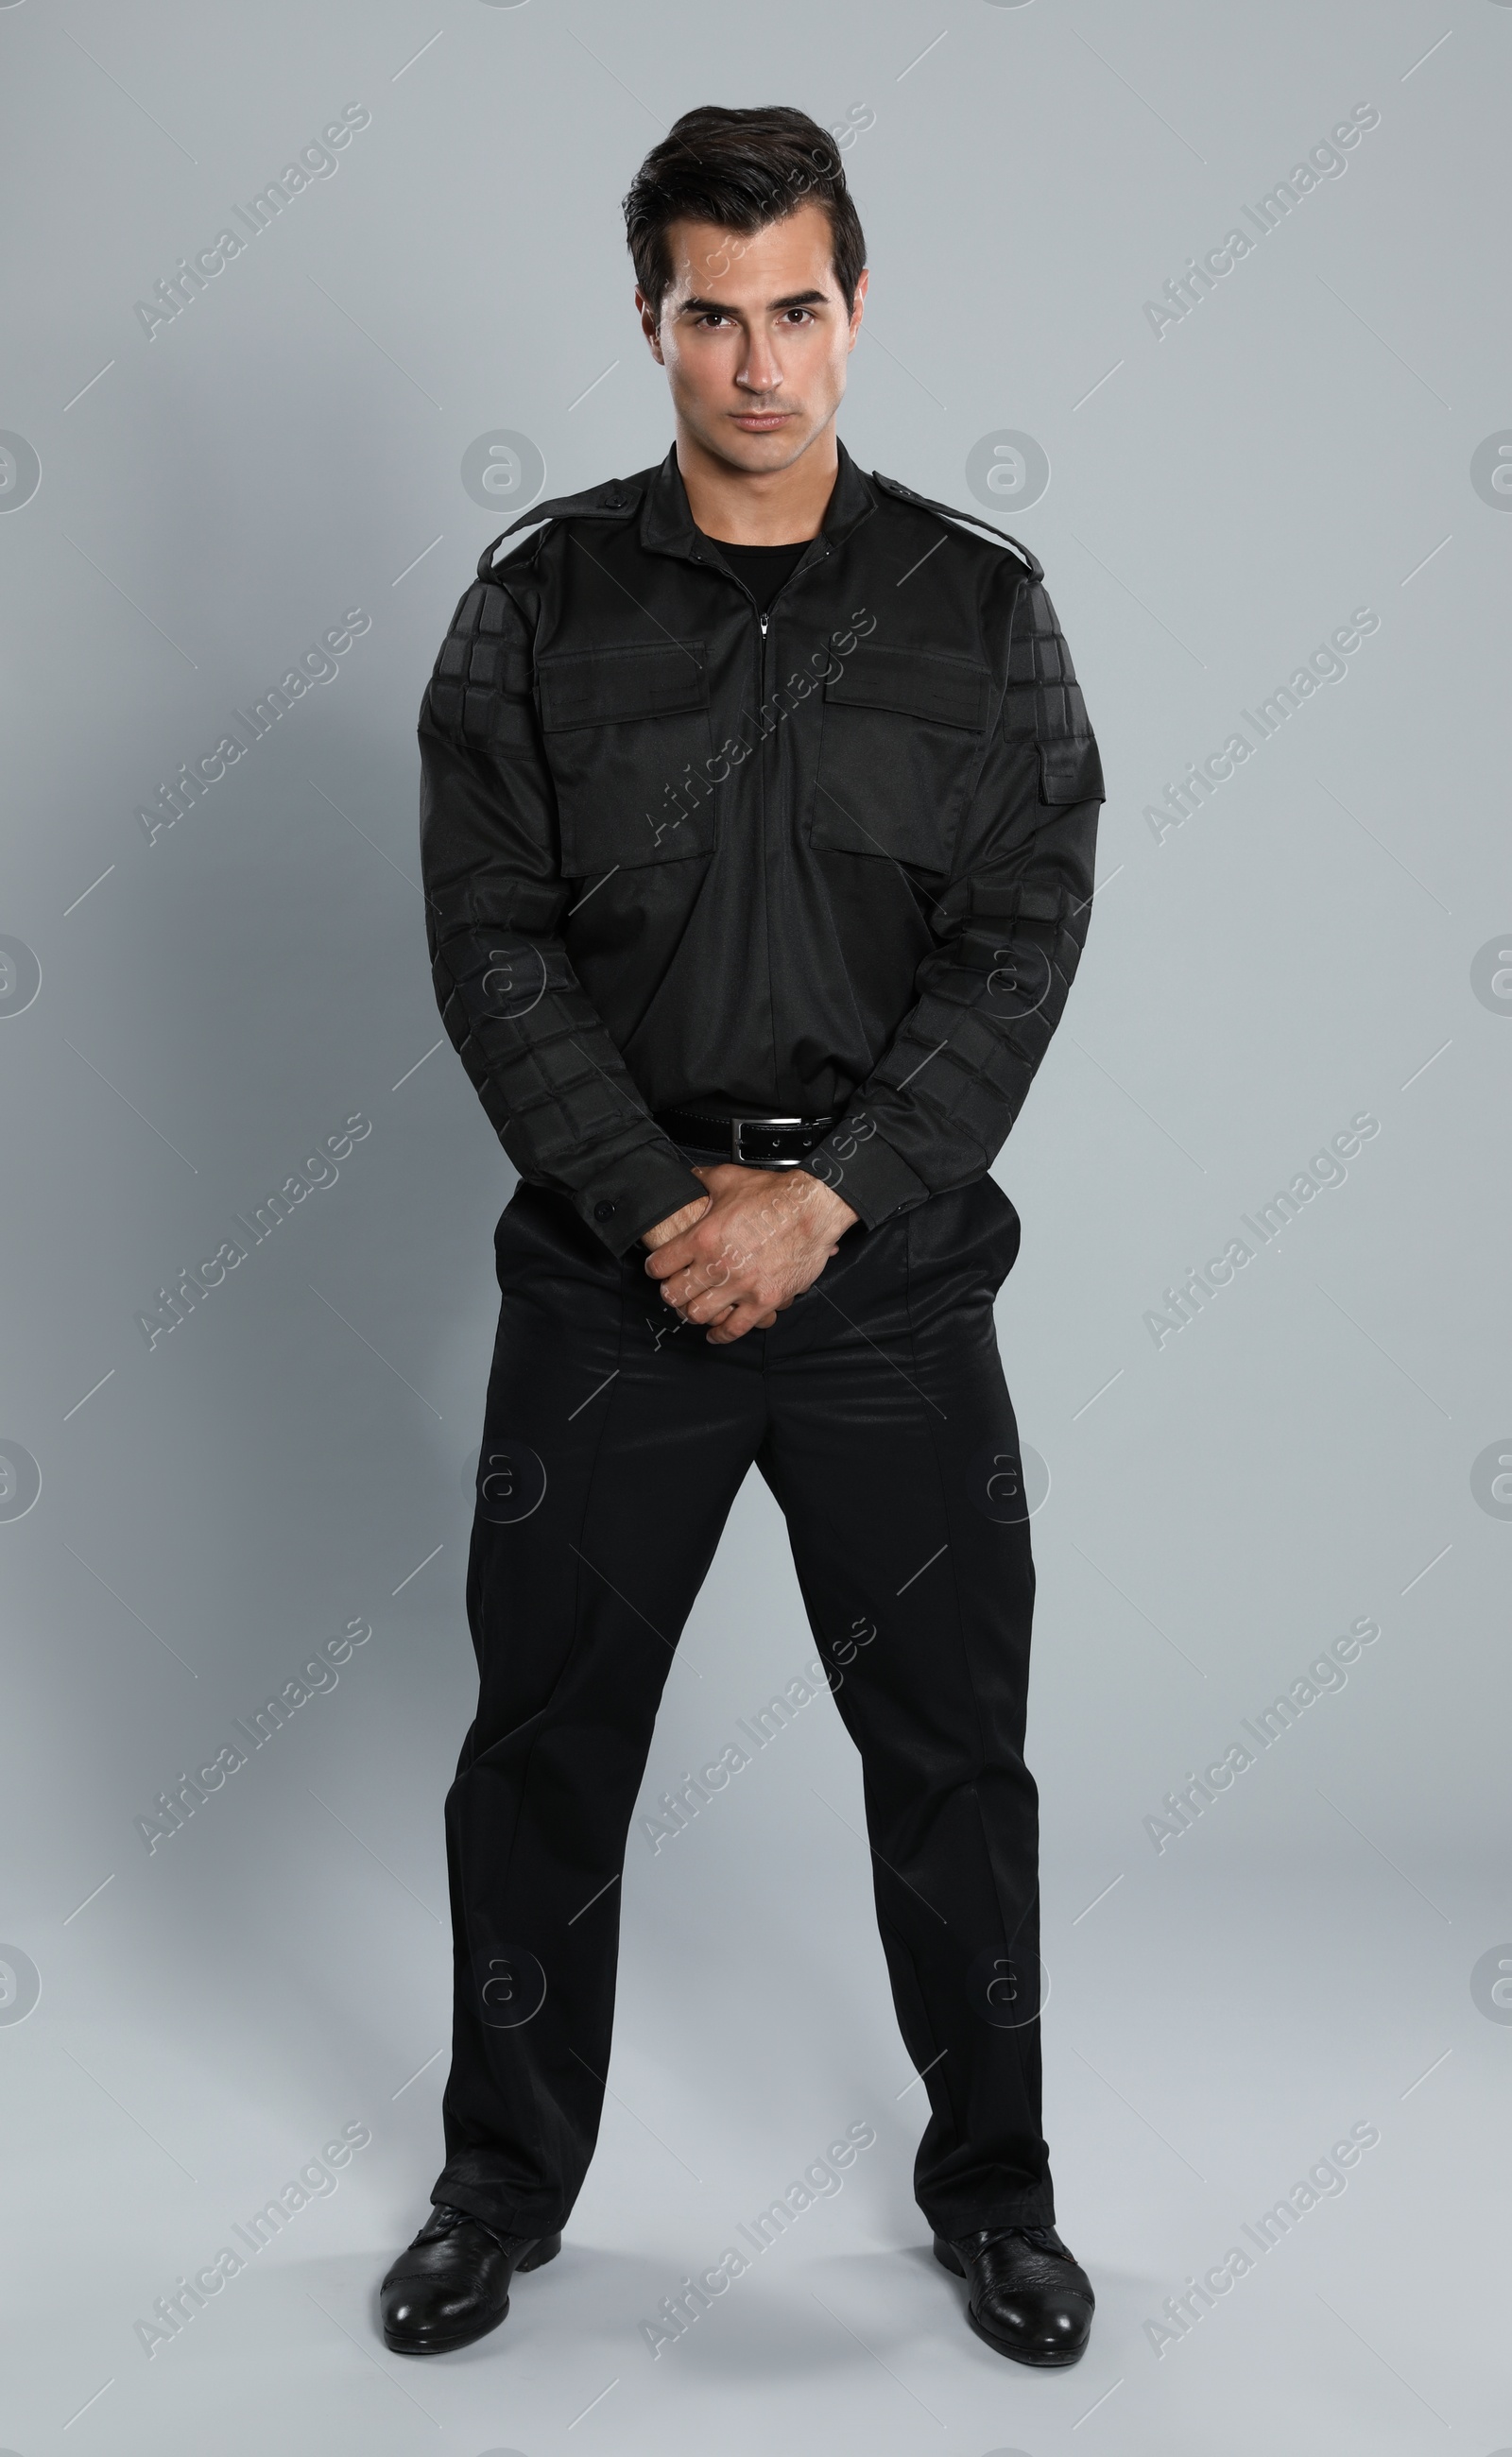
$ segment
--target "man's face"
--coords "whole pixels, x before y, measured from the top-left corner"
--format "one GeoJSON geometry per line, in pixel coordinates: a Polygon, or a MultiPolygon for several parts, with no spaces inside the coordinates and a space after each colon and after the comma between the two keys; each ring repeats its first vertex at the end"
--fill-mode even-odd
{"type": "Polygon", "coordinates": [[[746,472],[780,471],[792,465],[832,421],[844,390],[847,361],[859,331],[867,277],[861,274],[853,309],[848,312],[833,270],[831,225],[822,207],[806,201],[787,217],[745,237],[706,221],[679,220],[667,231],[673,276],[656,321],[639,290],[635,297],[652,352],[668,372],[678,421],[715,457],[746,472]]]}

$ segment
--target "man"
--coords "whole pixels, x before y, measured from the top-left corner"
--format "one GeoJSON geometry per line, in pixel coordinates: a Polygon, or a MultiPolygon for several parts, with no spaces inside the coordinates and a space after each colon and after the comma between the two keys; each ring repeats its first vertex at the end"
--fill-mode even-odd
{"type": "Polygon", "coordinates": [[[695,110],[648,157],[625,203],[643,331],[671,383],[676,441],[662,465],[526,513],[532,535],[495,568],[490,546],[442,650],[422,713],[424,868],[435,987],[446,1028],[521,1179],[494,1236],[503,1305],[487,1401],[466,1596],[481,1693],[445,1808],[456,1961],[453,2054],[433,2215],[383,2281],[386,2343],[416,2354],[466,2344],[505,2317],[512,2277],[554,2257],[595,2143],[610,2054],[623,1850],[673,1647],[753,1460],[785,1512],[808,1617],[862,1763],[879,1924],[901,2034],[930,2097],[914,2190],[980,2335],[1020,2362],[1064,2364],[1087,2344],[1093,2290],[1059,2237],[1041,2123],[1036,1788],[1022,1758],[1034,1569],[992,1303],[1019,1248],[1019,1217],[989,1173],[1059,1018],[1086,936],[1102,773],[1068,653],[1028,549],[855,466],[834,423],[867,291],[862,236],[837,155],[802,113],[695,110]]]}

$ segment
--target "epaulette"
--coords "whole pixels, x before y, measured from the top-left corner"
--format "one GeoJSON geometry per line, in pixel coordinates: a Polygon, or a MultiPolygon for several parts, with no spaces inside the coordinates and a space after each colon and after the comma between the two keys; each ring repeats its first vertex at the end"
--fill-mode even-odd
{"type": "Polygon", "coordinates": [[[478,561],[477,572],[480,579],[487,579],[495,553],[504,539],[523,527],[564,518],[623,520],[638,507],[642,489],[628,481],[611,481],[573,496],[559,498],[534,505],[490,543],[478,561]]]}
{"type": "Polygon", "coordinates": [[[874,470],[871,474],[875,483],[887,493],[909,504],[952,521],[968,522],[999,538],[1010,547],[1025,566],[1031,580],[1038,582],[1044,577],[1044,568],[1032,550],[1008,533],[998,528],[974,512],[963,511],[923,497],[901,482],[890,479],[874,470]]]}

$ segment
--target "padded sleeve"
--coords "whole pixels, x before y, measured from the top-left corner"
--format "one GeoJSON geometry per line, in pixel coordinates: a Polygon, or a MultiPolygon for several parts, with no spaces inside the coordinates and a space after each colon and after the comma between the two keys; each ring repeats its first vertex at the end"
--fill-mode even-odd
{"type": "Polygon", "coordinates": [[[614,1043],[577,981],[560,934],[573,889],[560,875],[555,801],[536,723],[528,630],[513,596],[498,583],[481,582],[463,596],[438,657],[420,715],[422,873],[434,990],[445,1029],[510,1160],[527,1182],[565,1193],[586,1225],[616,1255],[629,1251],[643,1231],[706,1192],[670,1139],[657,1127],[614,1043]]]}
{"type": "Polygon", "coordinates": [[[803,1165],[840,1193],[868,1227],[984,1175],[1011,1128],[1060,1019],[1086,942],[1093,890],[1096,827],[1105,789],[1099,754],[1067,643],[1043,583],[1025,579],[1012,594],[1005,686],[978,784],[958,844],[955,870],[934,917],[938,941],[916,974],[917,1001],[839,1124],[803,1165]]]}

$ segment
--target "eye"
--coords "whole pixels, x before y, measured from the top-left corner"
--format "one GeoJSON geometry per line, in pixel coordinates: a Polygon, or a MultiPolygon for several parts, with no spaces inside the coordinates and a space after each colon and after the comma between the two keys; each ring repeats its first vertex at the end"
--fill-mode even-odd
{"type": "Polygon", "coordinates": [[[729,319],[717,311],[703,311],[696,320],[697,325],[711,329],[729,323],[729,319]]]}
{"type": "Polygon", "coordinates": [[[785,311],[784,321],[790,323],[804,324],[814,320],[810,311],[800,308],[795,308],[785,311]]]}

